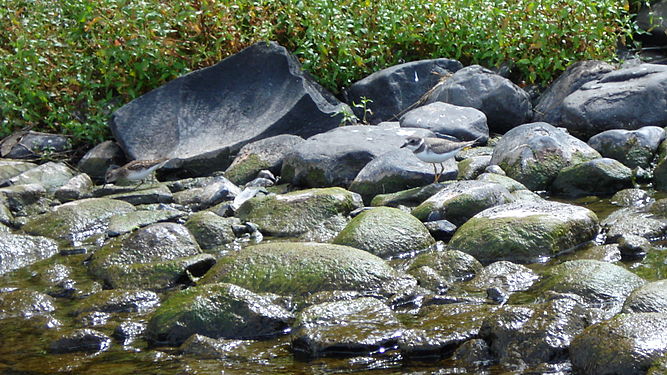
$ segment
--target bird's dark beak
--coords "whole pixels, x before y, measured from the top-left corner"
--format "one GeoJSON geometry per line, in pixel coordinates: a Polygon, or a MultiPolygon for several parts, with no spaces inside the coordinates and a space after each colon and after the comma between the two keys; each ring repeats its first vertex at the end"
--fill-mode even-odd
{"type": "Polygon", "coordinates": [[[408,143],[406,142],[401,146],[399,147],[402,148],[406,147],[408,143]]]}

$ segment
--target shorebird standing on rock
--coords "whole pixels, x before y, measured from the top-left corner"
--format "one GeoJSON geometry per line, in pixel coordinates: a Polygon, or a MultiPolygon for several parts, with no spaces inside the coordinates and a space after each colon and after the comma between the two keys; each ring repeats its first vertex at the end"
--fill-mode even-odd
{"type": "Polygon", "coordinates": [[[141,181],[141,183],[134,188],[136,189],[142,184],[144,179],[148,177],[151,173],[165,165],[170,159],[166,158],[160,158],[162,159],[148,160],[135,160],[119,167],[111,167],[107,172],[105,176],[105,183],[113,183],[117,181],[127,182],[128,181],[141,181]]]}
{"type": "Polygon", "coordinates": [[[415,156],[422,161],[433,164],[435,175],[435,182],[437,183],[445,168],[442,163],[449,159],[454,157],[459,151],[474,144],[478,139],[470,141],[454,141],[446,139],[430,137],[426,138],[416,137],[407,137],[405,143],[400,147],[412,150],[415,156]],[[440,164],[441,168],[440,172],[437,172],[436,163],[440,164]]]}

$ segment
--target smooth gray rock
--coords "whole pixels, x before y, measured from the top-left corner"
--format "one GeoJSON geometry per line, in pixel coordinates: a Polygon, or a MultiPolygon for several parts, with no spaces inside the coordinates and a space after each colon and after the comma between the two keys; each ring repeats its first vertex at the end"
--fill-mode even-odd
{"type": "Polygon", "coordinates": [[[446,135],[451,136],[463,141],[477,139],[480,144],[485,144],[489,137],[489,129],[487,123],[486,115],[481,111],[471,107],[464,107],[442,102],[435,102],[416,108],[404,114],[399,120],[401,127],[414,128],[422,128],[427,129],[438,135],[446,135]]]}
{"type": "Polygon", "coordinates": [[[667,112],[657,109],[662,107],[667,88],[667,69],[664,65],[642,64],[633,67],[612,71],[593,81],[588,82],[566,97],[563,102],[561,122],[557,124],[566,128],[573,134],[583,138],[587,138],[606,130],[615,129],[621,129],[632,130],[647,126],[667,126],[667,112]]]}
{"type": "Polygon", "coordinates": [[[587,208],[557,202],[520,200],[515,202],[489,208],[479,213],[463,224],[454,235],[449,244],[450,248],[463,251],[486,263],[501,260],[507,260],[520,263],[529,263],[539,261],[592,240],[597,236],[599,228],[597,216],[587,208]]]}
{"type": "Polygon", "coordinates": [[[7,159],[0,159],[0,183],[4,183],[5,180],[8,180],[30,169],[37,167],[37,164],[32,163],[23,161],[7,159]]]}
{"type": "Polygon", "coordinates": [[[292,329],[292,349],[296,352],[311,358],[335,355],[343,355],[348,356],[353,352],[355,356],[361,353],[370,353],[382,348],[390,347],[395,344],[402,331],[402,326],[390,308],[376,298],[366,297],[348,301],[341,301],[324,303],[307,307],[299,313],[292,329]]]}
{"type": "Polygon", "coordinates": [[[630,188],[621,190],[616,193],[611,197],[610,202],[615,205],[623,207],[635,207],[637,208],[644,207],[655,202],[655,200],[650,193],[642,189],[636,188],[630,188]]]}
{"type": "Polygon", "coordinates": [[[461,225],[476,214],[490,207],[512,202],[514,200],[507,189],[501,185],[479,181],[471,180],[469,181],[458,181],[449,183],[440,191],[428,199],[412,210],[412,214],[419,219],[423,221],[431,221],[444,219],[449,221],[456,225],[461,225]]]}
{"type": "MultiPolygon", "coordinates": [[[[105,198],[118,200],[127,202],[134,205],[150,204],[165,203],[169,203],[173,202],[173,196],[169,189],[164,184],[159,184],[155,185],[147,185],[143,188],[139,189],[132,188],[122,189],[117,193],[109,195],[105,195],[105,198]]],[[[95,195],[99,195],[97,191],[95,195]]]]}
{"type": "Polygon", "coordinates": [[[173,169],[186,170],[190,173],[204,173],[225,169],[231,162],[231,154],[250,141],[288,133],[306,137],[331,129],[339,125],[345,106],[302,71],[297,59],[284,48],[273,42],[259,42],[225,59],[213,66],[195,71],[178,78],[130,102],[113,113],[110,124],[112,133],[130,159],[154,159],[162,157],[178,158],[166,165],[165,170],[173,169]]]}
{"type": "Polygon", "coordinates": [[[611,319],[594,325],[588,328],[573,340],[570,349],[570,357],[574,372],[584,374],[615,374],[638,375],[645,374],[654,361],[667,353],[667,314],[661,313],[636,313],[634,314],[622,314],[611,319]]]}
{"type": "Polygon", "coordinates": [[[645,284],[643,279],[622,267],[607,262],[585,259],[568,261],[547,269],[542,275],[542,279],[531,289],[537,293],[544,293],[550,291],[561,293],[575,294],[581,297],[586,305],[592,308],[599,308],[613,315],[620,312],[624,302],[633,290],[645,284]]]}
{"type": "Polygon", "coordinates": [[[617,241],[622,235],[637,235],[649,239],[659,238],[667,233],[667,219],[643,209],[631,208],[623,208],[613,212],[602,221],[601,225],[607,236],[607,242],[612,242],[617,241]]]}
{"type": "Polygon", "coordinates": [[[372,125],[385,121],[396,121],[404,111],[419,102],[423,95],[435,86],[443,78],[459,70],[463,67],[461,63],[455,60],[441,58],[437,59],[415,61],[397,65],[376,72],[354,83],[345,91],[346,101],[352,108],[359,119],[363,118],[362,110],[351,105],[354,103],[360,104],[363,98],[373,100],[366,107],[372,110],[373,114],[367,114],[366,118],[372,125]]]}
{"type": "Polygon", "coordinates": [[[551,187],[551,191],[556,195],[575,197],[590,195],[610,195],[622,189],[632,187],[632,170],[615,159],[603,158],[599,158],[568,167],[561,170],[554,181],[551,187]]]}
{"type": "Polygon", "coordinates": [[[447,289],[452,283],[464,281],[472,279],[483,268],[482,264],[473,257],[468,254],[455,250],[436,251],[436,250],[424,252],[419,254],[410,261],[407,268],[407,272],[417,278],[422,286],[432,289],[447,289]]]}
{"type": "Polygon", "coordinates": [[[475,179],[484,172],[489,165],[491,159],[491,155],[486,155],[484,156],[475,156],[465,159],[458,163],[458,172],[457,179],[462,180],[471,180],[475,179]]]}
{"type": "Polygon", "coordinates": [[[71,178],[66,184],[64,184],[55,191],[54,196],[63,203],[79,199],[90,197],[93,186],[93,181],[86,173],[81,173],[71,178]]]}
{"type": "Polygon", "coordinates": [[[434,183],[421,187],[414,188],[394,193],[382,194],[376,196],[371,202],[371,206],[388,206],[395,207],[404,206],[413,207],[418,205],[445,188],[450,182],[443,183],[434,183]]]}
{"type": "Polygon", "coordinates": [[[635,168],[637,167],[648,168],[655,157],[660,144],[665,138],[665,129],[655,126],[646,126],[636,130],[626,130],[618,129],[608,130],[597,134],[590,138],[587,143],[604,157],[618,160],[629,168],[635,168]]]}
{"type": "Polygon", "coordinates": [[[27,217],[47,212],[52,201],[47,196],[48,194],[44,186],[38,183],[33,184],[17,185],[0,188],[0,200],[4,201],[7,207],[15,217],[27,217]]]}
{"type": "Polygon", "coordinates": [[[86,173],[93,179],[98,182],[103,182],[105,174],[111,165],[124,165],[127,161],[123,152],[116,142],[109,140],[107,140],[95,146],[84,155],[78,163],[77,167],[82,173],[86,173]]]}
{"type": "MultiPolygon", "coordinates": [[[[422,162],[409,150],[405,148],[387,152],[373,159],[361,169],[350,185],[349,189],[360,194],[366,203],[377,195],[392,193],[430,184],[434,181],[435,175],[433,164],[422,162]]],[[[443,163],[445,170],[441,175],[440,181],[452,180],[456,178],[458,169],[456,161],[452,158],[443,163]]],[[[441,165],[437,165],[438,171],[441,165]]]]}
{"type": "Polygon", "coordinates": [[[431,103],[439,101],[465,107],[473,107],[483,112],[486,116],[489,129],[494,132],[504,133],[516,126],[529,122],[532,118],[532,106],[528,94],[509,80],[493,72],[478,65],[472,65],[458,71],[430,94],[427,103],[431,103]]]}
{"type": "Polygon", "coordinates": [[[236,237],[232,229],[232,224],[240,224],[239,220],[235,218],[223,218],[210,211],[201,211],[194,214],[186,221],[185,225],[203,250],[213,250],[230,243],[234,241],[236,237]]]}
{"type": "Polygon", "coordinates": [[[69,139],[67,136],[56,134],[51,134],[32,131],[19,131],[5,138],[0,141],[0,157],[5,158],[25,159],[30,158],[34,158],[42,156],[49,156],[63,152],[71,148],[69,139]]]}
{"type": "Polygon", "coordinates": [[[543,94],[541,94],[534,110],[534,121],[546,122],[557,125],[561,123],[563,100],[569,95],[578,89],[587,82],[598,79],[603,75],[612,71],[615,68],[610,64],[606,62],[595,60],[578,61],[571,65],[560,75],[558,79],[551,84],[543,94]]]}
{"type": "Polygon", "coordinates": [[[56,242],[48,238],[24,235],[0,233],[0,275],[20,268],[44,259],[49,258],[58,252],[58,248],[56,242]]]}
{"type": "Polygon", "coordinates": [[[631,313],[652,312],[667,313],[667,280],[663,279],[658,281],[650,282],[634,290],[627,298],[624,303],[623,310],[624,313],[631,313]]]}
{"type": "Polygon", "coordinates": [[[153,314],[148,324],[146,333],[151,343],[178,346],[193,334],[199,334],[214,338],[236,338],[259,339],[282,335],[293,319],[292,314],[282,307],[273,303],[270,298],[259,295],[236,285],[223,283],[217,283],[193,287],[171,295],[153,314]]]}
{"type": "Polygon", "coordinates": [[[491,164],[497,164],[506,172],[507,176],[512,178],[523,184],[530,190],[547,190],[561,169],[593,159],[600,158],[600,154],[582,141],[549,124],[541,122],[520,125],[506,133],[496,145],[494,149],[491,164]]]}
{"type": "Polygon", "coordinates": [[[294,146],[304,141],[303,138],[293,135],[285,134],[267,138],[255,142],[249,143],[242,147],[234,159],[232,163],[225,172],[225,177],[236,184],[244,184],[255,178],[259,172],[266,169],[278,175],[281,169],[283,160],[286,154],[291,151],[294,146]]]}
{"type": "Polygon", "coordinates": [[[178,204],[190,207],[195,210],[201,210],[215,205],[221,202],[234,200],[241,192],[240,188],[229,180],[222,176],[218,176],[207,182],[204,186],[187,189],[174,194],[174,201],[178,204]]]}
{"type": "Polygon", "coordinates": [[[49,193],[53,193],[55,190],[64,185],[72,178],[76,175],[76,172],[63,163],[49,162],[35,167],[7,180],[7,184],[12,185],[41,184],[49,193]]]}
{"type": "Polygon", "coordinates": [[[416,129],[401,128],[391,124],[375,126],[349,126],[339,127],[328,132],[316,135],[297,145],[284,159],[281,174],[282,179],[295,185],[309,187],[318,187],[335,186],[348,187],[358,174],[370,161],[386,152],[398,150],[404,143],[407,136],[433,136],[433,132],[423,129],[416,129]]]}

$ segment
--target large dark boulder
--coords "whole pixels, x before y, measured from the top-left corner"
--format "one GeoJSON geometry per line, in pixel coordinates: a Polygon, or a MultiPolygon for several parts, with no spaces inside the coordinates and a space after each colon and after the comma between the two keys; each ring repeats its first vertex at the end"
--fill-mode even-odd
{"type": "Polygon", "coordinates": [[[534,110],[534,121],[543,121],[548,123],[557,124],[561,122],[563,100],[570,94],[578,89],[584,84],[590,81],[600,78],[601,76],[614,70],[613,66],[605,62],[595,60],[579,61],[569,66],[566,71],[562,73],[560,77],[550,85],[546,91],[540,96],[534,110]]]}
{"type": "MultiPolygon", "coordinates": [[[[365,98],[373,101],[366,105],[374,113],[366,115],[366,120],[372,124],[376,124],[383,121],[392,121],[397,120],[403,112],[419,101],[423,95],[437,84],[439,80],[462,68],[462,64],[455,60],[442,58],[438,59],[415,61],[393,66],[374,73],[351,85],[345,93],[348,104],[359,103],[365,98]]],[[[362,108],[352,108],[359,119],[363,118],[362,108]]]]}
{"type": "Polygon", "coordinates": [[[431,103],[440,101],[461,106],[477,108],[487,116],[489,130],[494,132],[503,133],[518,125],[528,122],[532,119],[532,105],[528,94],[509,80],[489,70],[477,65],[472,65],[458,71],[441,85],[433,90],[426,102],[431,103]]]}
{"type": "Polygon", "coordinates": [[[307,137],[338,126],[342,116],[334,116],[346,107],[301,70],[298,60],[284,48],[275,43],[259,42],[213,66],[192,72],[176,79],[130,102],[113,113],[110,126],[114,136],[131,159],[153,159],[163,157],[178,158],[165,167],[184,169],[191,173],[204,173],[216,170],[224,170],[231,161],[230,155],[248,142],[285,133],[307,137]]]}
{"type": "Polygon", "coordinates": [[[604,75],[599,79],[586,83],[565,98],[562,107],[561,122],[554,124],[566,128],[576,137],[587,138],[606,130],[615,129],[635,130],[645,126],[667,126],[667,111],[664,111],[664,99],[667,94],[667,65],[642,64],[632,67],[613,71],[604,75]]]}

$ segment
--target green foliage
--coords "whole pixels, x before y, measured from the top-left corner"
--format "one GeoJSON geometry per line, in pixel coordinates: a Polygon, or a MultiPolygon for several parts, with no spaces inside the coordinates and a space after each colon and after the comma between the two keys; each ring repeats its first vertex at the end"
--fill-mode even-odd
{"type": "Polygon", "coordinates": [[[358,0],[189,0],[174,2],[152,0],[0,0],[0,137],[24,126],[72,135],[75,143],[96,143],[108,137],[107,121],[111,112],[130,100],[191,70],[211,65],[256,41],[275,40],[292,51],[324,86],[335,92],[370,73],[398,63],[426,58],[447,57],[461,60],[465,64],[477,63],[490,67],[511,63],[517,79],[545,84],[572,62],[583,59],[613,59],[617,41],[623,41],[636,31],[625,2],[616,0],[544,0],[540,1],[462,0],[403,0],[381,1],[358,0]]]}

